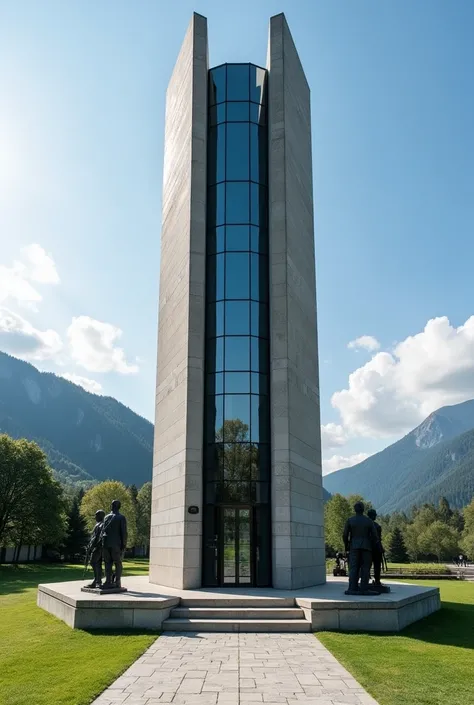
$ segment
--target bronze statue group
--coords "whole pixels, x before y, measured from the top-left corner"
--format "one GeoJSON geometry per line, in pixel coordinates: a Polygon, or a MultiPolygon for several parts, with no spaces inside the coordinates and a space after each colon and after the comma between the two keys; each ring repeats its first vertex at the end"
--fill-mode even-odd
{"type": "Polygon", "coordinates": [[[111,512],[106,516],[104,510],[98,510],[95,514],[96,523],[92,532],[86,553],[85,570],[89,563],[93,569],[94,577],[93,582],[86,586],[87,590],[95,589],[103,591],[110,590],[124,590],[121,585],[122,567],[123,554],[127,544],[127,524],[125,516],[119,512],[121,505],[120,500],[113,500],[111,507],[111,512]],[[105,583],[102,583],[103,571],[103,562],[105,566],[105,583]]]}
{"type": "MultiPolygon", "coordinates": [[[[375,509],[369,509],[366,516],[364,513],[365,509],[363,502],[357,502],[354,506],[355,515],[347,520],[343,534],[343,539],[349,564],[349,589],[344,592],[348,595],[378,595],[386,592],[390,592],[390,588],[381,583],[381,574],[382,566],[385,560],[384,550],[382,544],[382,527],[375,521],[377,516],[375,509]],[[374,581],[370,585],[370,569],[373,564],[374,581]]],[[[339,570],[341,570],[341,557],[339,557],[339,570]]]]}

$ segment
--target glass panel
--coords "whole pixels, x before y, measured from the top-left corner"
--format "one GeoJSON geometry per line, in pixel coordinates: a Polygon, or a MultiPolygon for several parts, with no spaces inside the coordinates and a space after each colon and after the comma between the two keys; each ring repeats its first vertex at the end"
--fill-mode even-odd
{"type": "Polygon", "coordinates": [[[266,226],[266,212],[267,208],[266,199],[266,188],[255,183],[251,183],[251,223],[257,225],[264,227],[266,226]]]}
{"type": "MultiPolygon", "coordinates": [[[[249,223],[249,183],[245,182],[227,182],[226,186],[227,190],[226,195],[226,222],[231,224],[234,223],[249,223]]],[[[221,215],[218,207],[218,218],[221,215]]]]}
{"type": "Polygon", "coordinates": [[[223,252],[225,248],[225,228],[223,227],[219,227],[214,231],[215,233],[215,242],[216,252],[223,252]]]}
{"type": "Polygon", "coordinates": [[[209,175],[208,173],[209,184],[220,182],[225,180],[225,157],[226,135],[226,124],[221,124],[217,126],[209,128],[209,146],[208,144],[209,154],[208,160],[209,166],[209,175]]]}
{"type": "Polygon", "coordinates": [[[249,119],[249,102],[228,102],[227,105],[227,121],[241,121],[247,122],[249,119]]]}
{"type": "Polygon", "coordinates": [[[223,394],[224,391],[223,386],[223,373],[219,373],[215,374],[207,374],[207,394],[210,395],[219,394],[223,394]]]}
{"type": "MultiPolygon", "coordinates": [[[[249,179],[249,123],[228,123],[227,126],[227,166],[226,179],[229,181],[245,181],[249,179]]],[[[219,129],[224,126],[219,126],[219,129]]]]}
{"type": "Polygon", "coordinates": [[[209,397],[207,401],[207,423],[208,433],[207,442],[212,443],[217,439],[218,441],[223,424],[223,418],[224,398],[221,394],[213,398],[209,397]]]}
{"type": "Polygon", "coordinates": [[[249,251],[249,230],[248,226],[240,226],[236,225],[234,226],[227,226],[226,231],[226,251],[249,251]]]}
{"type": "Polygon", "coordinates": [[[248,504],[251,499],[251,483],[247,482],[228,482],[226,481],[219,484],[218,492],[219,491],[218,499],[221,503],[244,504],[248,504]]]}
{"type": "Polygon", "coordinates": [[[228,253],[225,255],[226,259],[226,299],[249,299],[249,279],[250,275],[249,268],[249,255],[246,253],[228,253]]]}
{"type": "Polygon", "coordinates": [[[268,322],[268,308],[266,304],[261,304],[255,301],[251,301],[251,335],[267,338],[269,337],[268,322]]]}
{"type": "Polygon", "coordinates": [[[206,335],[210,338],[212,338],[220,336],[224,334],[224,305],[222,301],[218,303],[211,303],[207,305],[206,335]]]}
{"type": "Polygon", "coordinates": [[[270,453],[270,446],[267,444],[259,444],[258,449],[258,466],[259,470],[258,475],[255,479],[262,481],[269,481],[270,479],[271,464],[270,453]]]}
{"type": "Polygon", "coordinates": [[[264,86],[266,77],[266,71],[263,69],[252,65],[250,68],[250,100],[258,103],[263,101],[264,86]]]}
{"type": "Polygon", "coordinates": [[[225,184],[222,183],[216,186],[209,186],[208,191],[208,226],[210,229],[218,225],[223,225],[225,221],[225,184]]]}
{"type": "Polygon", "coordinates": [[[266,109],[264,106],[254,103],[250,103],[250,121],[262,125],[266,125],[266,109]]]}
{"type": "Polygon", "coordinates": [[[229,64],[227,68],[227,101],[248,101],[249,97],[249,64],[229,64]]]}
{"type": "Polygon", "coordinates": [[[251,250],[255,252],[259,252],[264,254],[268,252],[268,235],[266,230],[262,228],[251,226],[251,250]]]}
{"type": "Polygon", "coordinates": [[[250,124],[250,145],[251,165],[250,169],[251,175],[251,180],[262,184],[266,184],[267,176],[267,164],[267,151],[265,139],[266,129],[254,124],[250,124]]]}
{"type": "Polygon", "coordinates": [[[252,373],[251,376],[251,390],[252,394],[268,395],[268,375],[264,374],[252,373]]]}
{"type": "Polygon", "coordinates": [[[226,335],[250,335],[249,307],[249,301],[226,301],[225,314],[226,335]]]}
{"type": "Polygon", "coordinates": [[[223,579],[224,583],[231,583],[233,584],[237,582],[236,567],[236,527],[235,514],[236,510],[232,508],[223,508],[222,513],[223,553],[223,579]]]}
{"type": "Polygon", "coordinates": [[[225,374],[225,394],[250,394],[250,376],[248,372],[231,372],[225,374]]]}
{"type": "Polygon", "coordinates": [[[262,301],[263,302],[268,300],[268,262],[266,256],[262,256],[253,253],[250,255],[251,259],[251,298],[262,301]]]}
{"type": "Polygon", "coordinates": [[[210,108],[209,119],[211,126],[224,122],[226,118],[226,103],[221,103],[221,104],[214,106],[210,108]]]}
{"type": "Polygon", "coordinates": [[[239,584],[249,584],[251,581],[251,539],[250,516],[250,509],[239,509],[237,514],[239,522],[238,533],[239,538],[238,555],[238,568],[239,584]]]}
{"type": "Polygon", "coordinates": [[[226,76],[226,66],[224,65],[211,70],[209,84],[209,104],[211,105],[222,102],[226,100],[225,92],[226,76]]]}
{"type": "MultiPolygon", "coordinates": [[[[252,448],[247,441],[243,443],[226,443],[219,447],[219,466],[222,470],[220,477],[232,482],[248,482],[250,479],[249,448],[252,448]]],[[[231,424],[226,424],[226,433],[231,426],[231,424]]],[[[238,433],[233,435],[239,436],[238,433]]]]}
{"type": "Polygon", "coordinates": [[[248,440],[250,431],[250,396],[246,394],[226,394],[224,398],[224,417],[226,424],[224,431],[224,441],[227,442],[231,440],[227,435],[234,437],[237,432],[243,436],[241,440],[248,440]]]}
{"type": "Polygon", "coordinates": [[[223,254],[209,256],[207,262],[207,296],[209,302],[224,298],[224,277],[225,255],[223,254]]]}
{"type": "Polygon", "coordinates": [[[258,372],[268,372],[268,342],[266,339],[251,337],[251,370],[258,372]]]}
{"type": "Polygon", "coordinates": [[[208,364],[208,371],[211,373],[215,371],[219,372],[223,371],[223,364],[224,358],[223,354],[224,346],[223,342],[225,338],[214,338],[207,341],[206,360],[208,364]]]}
{"type": "Polygon", "coordinates": [[[225,367],[226,371],[245,371],[250,369],[250,354],[249,337],[225,337],[225,367]]]}
{"type": "Polygon", "coordinates": [[[258,443],[260,440],[260,400],[259,396],[251,395],[251,439],[253,443],[258,443]]]}

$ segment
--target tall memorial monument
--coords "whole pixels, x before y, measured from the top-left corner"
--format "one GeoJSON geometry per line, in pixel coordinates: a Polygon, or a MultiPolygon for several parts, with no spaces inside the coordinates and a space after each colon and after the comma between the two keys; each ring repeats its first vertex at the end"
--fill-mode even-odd
{"type": "Polygon", "coordinates": [[[228,63],[209,68],[207,19],[194,13],[168,87],[166,103],[157,379],[151,534],[150,582],[179,589],[206,587],[269,587],[292,589],[324,583],[325,575],[312,180],[310,91],[284,14],[270,18],[266,68],[249,63],[228,63]]]}

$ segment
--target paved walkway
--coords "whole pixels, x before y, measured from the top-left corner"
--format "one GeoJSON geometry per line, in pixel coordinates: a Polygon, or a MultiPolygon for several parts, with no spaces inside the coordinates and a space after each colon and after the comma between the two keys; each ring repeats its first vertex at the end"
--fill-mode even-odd
{"type": "Polygon", "coordinates": [[[254,703],[286,705],[378,705],[375,701],[312,634],[238,634],[188,633],[165,633],[109,688],[94,701],[94,705],[160,705],[165,702],[180,705],[235,705],[254,703]]]}

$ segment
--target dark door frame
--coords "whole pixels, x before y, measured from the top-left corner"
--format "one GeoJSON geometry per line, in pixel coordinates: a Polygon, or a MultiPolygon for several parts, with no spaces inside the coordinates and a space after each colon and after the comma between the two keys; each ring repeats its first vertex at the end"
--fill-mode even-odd
{"type": "Polygon", "coordinates": [[[218,570],[218,579],[219,587],[255,587],[256,581],[256,558],[255,551],[257,550],[255,538],[255,529],[254,506],[250,504],[243,505],[227,504],[217,506],[218,550],[218,560],[217,564],[218,570]],[[224,582],[224,514],[225,510],[232,510],[234,513],[235,537],[235,582],[224,582]],[[237,521],[238,513],[243,510],[248,510],[249,514],[249,528],[250,542],[249,557],[250,581],[245,583],[239,582],[240,552],[240,527],[238,519],[237,521]]]}

